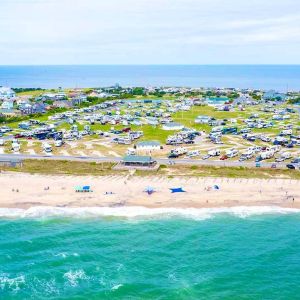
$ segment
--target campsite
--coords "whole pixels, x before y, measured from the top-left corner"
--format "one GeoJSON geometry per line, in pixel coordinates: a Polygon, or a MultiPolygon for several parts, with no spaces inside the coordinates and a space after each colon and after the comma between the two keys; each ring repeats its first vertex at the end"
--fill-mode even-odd
{"type": "MultiPolygon", "coordinates": [[[[174,96],[171,92],[162,98],[146,97],[141,97],[130,99],[117,99],[102,100],[97,104],[89,105],[79,108],[73,107],[62,112],[42,115],[38,117],[20,122],[10,122],[0,127],[1,136],[0,147],[0,154],[16,154],[79,157],[110,157],[121,158],[127,155],[147,155],[156,158],[169,158],[176,161],[177,158],[214,161],[219,160],[256,162],[261,161],[267,161],[279,163],[288,163],[300,157],[300,133],[299,110],[298,106],[289,102],[296,95],[288,95],[282,96],[272,93],[274,98],[270,98],[270,92],[256,91],[234,91],[239,97],[231,98],[222,96],[216,97],[190,96],[174,96]]],[[[228,94],[229,90],[205,90],[206,94],[212,92],[222,94],[228,94]]],[[[60,91],[57,96],[68,95],[68,91],[60,91]]],[[[48,97],[56,95],[45,94],[48,97]]]]}

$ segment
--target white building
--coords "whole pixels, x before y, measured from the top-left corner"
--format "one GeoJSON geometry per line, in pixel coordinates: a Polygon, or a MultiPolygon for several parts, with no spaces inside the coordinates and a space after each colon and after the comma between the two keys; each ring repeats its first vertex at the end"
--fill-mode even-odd
{"type": "Polygon", "coordinates": [[[136,146],[135,145],[137,151],[141,151],[146,150],[146,151],[153,150],[160,150],[161,148],[161,146],[159,142],[157,141],[141,141],[137,143],[136,146]]]}
{"type": "Polygon", "coordinates": [[[184,127],[185,126],[179,123],[173,122],[169,122],[171,123],[164,124],[162,127],[163,130],[168,130],[166,131],[175,130],[182,130],[184,127]]]}
{"type": "Polygon", "coordinates": [[[7,87],[0,87],[0,99],[5,100],[15,98],[16,94],[11,88],[7,87]]]}

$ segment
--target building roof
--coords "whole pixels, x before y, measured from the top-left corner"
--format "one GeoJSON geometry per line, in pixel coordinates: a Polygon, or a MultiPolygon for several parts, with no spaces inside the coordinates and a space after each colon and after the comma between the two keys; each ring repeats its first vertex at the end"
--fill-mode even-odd
{"type": "Polygon", "coordinates": [[[140,146],[160,146],[160,142],[156,141],[140,141],[135,145],[140,146]]]}
{"type": "Polygon", "coordinates": [[[142,156],[132,155],[128,155],[123,158],[123,162],[126,163],[149,163],[154,162],[154,161],[151,156],[142,156]]]}
{"type": "Polygon", "coordinates": [[[172,122],[164,124],[164,126],[169,127],[177,127],[184,126],[182,124],[174,122],[172,122]]]}

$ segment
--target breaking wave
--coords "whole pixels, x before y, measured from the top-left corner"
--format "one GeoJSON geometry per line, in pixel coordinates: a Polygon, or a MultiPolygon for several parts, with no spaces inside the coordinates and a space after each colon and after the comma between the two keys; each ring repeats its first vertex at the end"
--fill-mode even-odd
{"type": "Polygon", "coordinates": [[[66,217],[75,218],[89,218],[112,217],[117,217],[131,219],[171,218],[172,217],[178,217],[189,218],[197,220],[203,220],[211,218],[219,214],[229,214],[237,217],[244,218],[255,215],[270,214],[291,214],[300,213],[300,209],[288,208],[284,208],[277,206],[244,206],[230,207],[208,208],[150,208],[135,206],[129,207],[93,207],[71,208],[62,207],[38,206],[27,209],[0,208],[0,218],[35,218],[33,219],[46,218],[66,217]]]}

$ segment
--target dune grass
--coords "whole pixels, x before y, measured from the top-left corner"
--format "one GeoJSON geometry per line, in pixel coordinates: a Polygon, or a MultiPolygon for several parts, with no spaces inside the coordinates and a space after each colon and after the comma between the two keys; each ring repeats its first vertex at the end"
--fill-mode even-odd
{"type": "MultiPolygon", "coordinates": [[[[174,165],[176,166],[161,165],[158,171],[136,171],[134,176],[156,176],[179,177],[187,176],[194,177],[206,177],[239,178],[262,178],[266,179],[277,178],[295,179],[300,180],[300,172],[295,170],[281,169],[248,168],[240,167],[218,167],[206,166],[174,165]]],[[[11,171],[35,174],[68,175],[89,175],[94,176],[117,175],[127,175],[128,171],[113,170],[112,167],[116,164],[104,162],[103,163],[89,162],[85,162],[57,160],[38,160],[30,159],[23,162],[23,167],[17,168],[0,167],[0,170],[5,171],[11,171]]]]}

